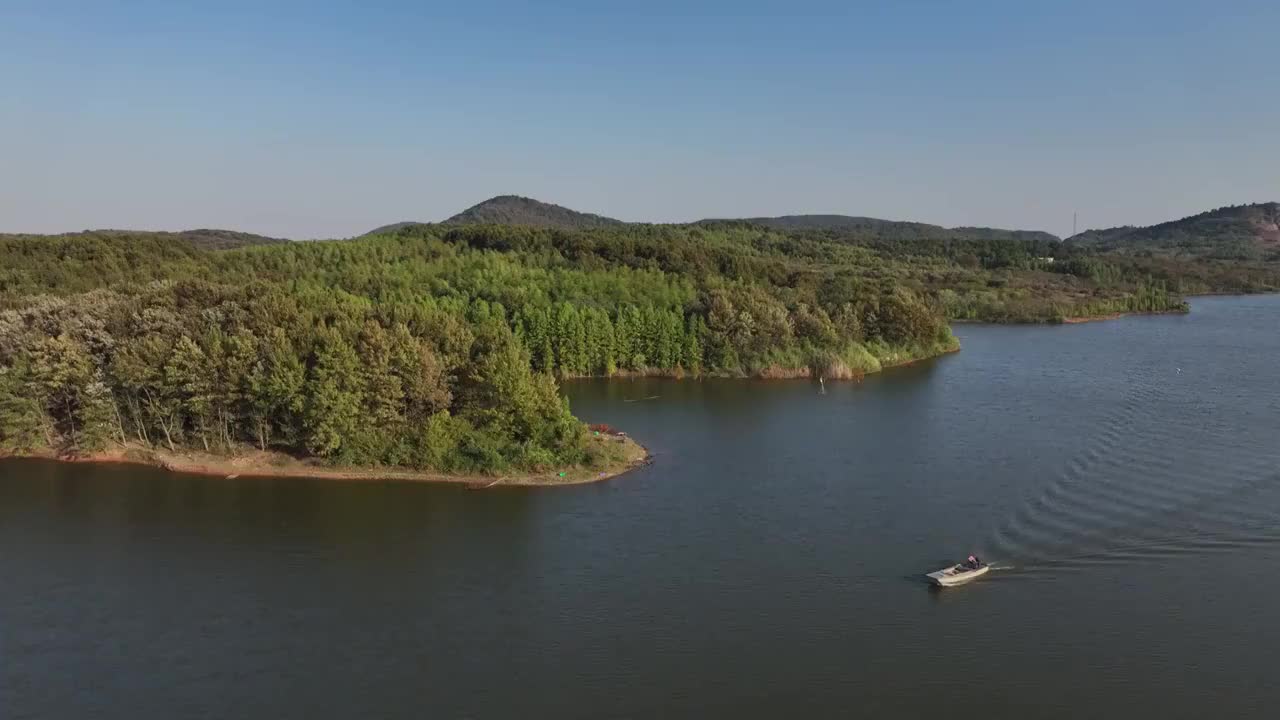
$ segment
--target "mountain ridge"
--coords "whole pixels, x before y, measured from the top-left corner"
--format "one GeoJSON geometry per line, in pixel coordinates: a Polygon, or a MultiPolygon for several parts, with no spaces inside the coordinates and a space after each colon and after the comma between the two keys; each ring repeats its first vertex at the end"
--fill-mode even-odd
{"type": "MultiPolygon", "coordinates": [[[[827,213],[731,218],[708,218],[687,223],[657,223],[678,226],[730,223],[753,225],[786,232],[835,234],[855,241],[944,240],[1014,240],[1061,243],[1071,246],[1125,254],[1181,255],[1226,260],[1280,260],[1280,201],[1225,206],[1149,226],[1122,226],[1087,230],[1064,239],[1046,231],[964,226],[950,227],[926,223],[827,213]]],[[[515,195],[499,195],[481,202],[443,220],[442,225],[498,224],[573,230],[653,224],[628,222],[515,195]]],[[[227,229],[202,228],[176,231],[97,229],[65,233],[0,233],[0,239],[24,239],[88,236],[112,237],[127,236],[180,240],[202,249],[223,250],[248,246],[292,242],[286,239],[227,229]]],[[[431,223],[404,221],[377,227],[364,235],[382,234],[431,223]]]]}
{"type": "MultiPolygon", "coordinates": [[[[925,223],[833,214],[800,214],[769,217],[729,218],[709,218],[688,223],[668,223],[672,225],[705,225],[721,223],[742,223],[789,231],[859,231],[876,239],[893,239],[906,236],[916,238],[925,237],[977,239],[1061,240],[1055,235],[1042,231],[963,226],[951,228],[925,223]]],[[[492,224],[519,225],[567,230],[651,224],[647,223],[633,223],[591,213],[580,212],[566,207],[518,195],[499,195],[472,206],[444,220],[439,224],[452,225],[492,224]]],[[[377,227],[366,234],[391,232],[428,223],[413,221],[403,221],[377,227]]]]}
{"type": "Polygon", "coordinates": [[[1044,231],[965,226],[948,228],[940,225],[911,221],[899,221],[868,217],[836,214],[799,214],[791,215],[729,219],[706,219],[698,221],[699,225],[723,222],[738,222],[762,226],[784,231],[835,231],[859,233],[870,238],[888,240],[900,238],[909,235],[913,238],[1014,239],[1032,241],[1060,241],[1060,237],[1044,231]]]}

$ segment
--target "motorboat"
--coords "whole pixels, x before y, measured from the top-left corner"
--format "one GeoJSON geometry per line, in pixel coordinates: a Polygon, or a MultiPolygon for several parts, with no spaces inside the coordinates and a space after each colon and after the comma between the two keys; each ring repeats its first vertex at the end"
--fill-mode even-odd
{"type": "Polygon", "coordinates": [[[979,562],[974,564],[966,563],[961,563],[933,572],[927,573],[926,577],[934,584],[943,587],[950,587],[964,584],[984,575],[990,570],[990,564],[979,562]]]}

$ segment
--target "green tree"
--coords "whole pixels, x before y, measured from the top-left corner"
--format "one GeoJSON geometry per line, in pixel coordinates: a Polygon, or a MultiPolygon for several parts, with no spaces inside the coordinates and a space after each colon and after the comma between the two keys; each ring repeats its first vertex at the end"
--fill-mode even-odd
{"type": "Polygon", "coordinates": [[[92,359],[84,347],[66,333],[53,337],[41,337],[33,343],[30,355],[30,375],[37,393],[48,401],[46,410],[55,421],[55,426],[62,430],[73,447],[80,447],[81,414],[88,385],[95,379],[95,368],[92,359]]]}
{"type": "MultiPolygon", "coordinates": [[[[359,337],[358,348],[364,398],[363,415],[370,428],[377,428],[376,432],[359,433],[366,445],[366,454],[385,462],[392,448],[403,434],[406,401],[403,378],[396,368],[392,336],[375,321],[367,321],[359,337]]],[[[484,311],[488,314],[487,304],[484,311]]]]}
{"type": "Polygon", "coordinates": [[[129,337],[119,344],[110,364],[108,376],[113,384],[120,388],[125,399],[124,403],[139,440],[150,445],[152,429],[159,430],[170,450],[176,450],[175,440],[181,431],[182,413],[181,398],[171,395],[165,388],[164,369],[172,350],[172,342],[164,336],[147,334],[129,337]]]}
{"type": "Polygon", "coordinates": [[[217,371],[202,348],[188,336],[182,335],[175,343],[171,354],[164,367],[163,392],[167,397],[176,399],[183,415],[201,441],[204,451],[210,451],[210,439],[216,431],[214,383],[217,371]]]}
{"type": "Polygon", "coordinates": [[[354,462],[364,459],[359,457],[358,436],[364,428],[365,415],[362,411],[364,389],[359,357],[351,344],[335,331],[331,329],[321,332],[317,340],[312,363],[306,382],[304,416],[305,443],[309,452],[320,457],[337,458],[354,462]]]}
{"type": "Polygon", "coordinates": [[[703,354],[700,337],[705,333],[705,322],[700,318],[689,318],[684,335],[684,342],[681,351],[681,364],[687,370],[696,374],[701,371],[703,362],[703,354]]]}
{"type": "Polygon", "coordinates": [[[261,357],[249,370],[246,377],[248,410],[257,444],[265,451],[276,436],[283,436],[286,442],[291,442],[301,435],[301,415],[304,408],[304,387],[306,380],[306,368],[283,331],[275,327],[261,343],[261,357]]]}
{"type": "Polygon", "coordinates": [[[217,363],[218,375],[214,390],[216,412],[221,444],[230,449],[243,436],[248,437],[245,428],[251,413],[250,384],[249,378],[258,359],[259,341],[251,332],[243,327],[235,332],[218,340],[221,347],[217,363]]]}
{"type": "Polygon", "coordinates": [[[83,386],[80,396],[77,411],[77,419],[80,430],[78,441],[78,449],[82,451],[94,451],[103,449],[113,440],[124,441],[123,430],[113,396],[101,372],[95,370],[93,379],[83,386]]]}
{"type": "Polygon", "coordinates": [[[556,308],[553,325],[555,338],[556,368],[564,375],[581,375],[587,371],[586,345],[585,332],[581,316],[575,307],[568,303],[561,303],[556,308]]]}
{"type": "Polygon", "coordinates": [[[433,349],[427,344],[413,337],[408,327],[402,324],[397,324],[392,327],[390,335],[391,359],[392,370],[401,379],[404,396],[404,418],[410,423],[422,423],[435,414],[448,410],[452,402],[452,398],[446,366],[433,349]]]}
{"type": "Polygon", "coordinates": [[[14,364],[8,367],[0,367],[0,449],[12,452],[21,452],[41,448],[54,447],[53,426],[46,409],[46,401],[43,395],[39,392],[29,366],[29,358],[24,354],[15,359],[14,364]]]}

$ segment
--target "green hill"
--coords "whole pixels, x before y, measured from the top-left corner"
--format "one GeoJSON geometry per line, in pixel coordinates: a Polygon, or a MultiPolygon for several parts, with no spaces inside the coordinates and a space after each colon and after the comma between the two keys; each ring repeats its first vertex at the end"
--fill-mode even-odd
{"type": "Polygon", "coordinates": [[[487,224],[524,226],[568,230],[589,229],[625,225],[623,221],[588,213],[579,212],[557,205],[515,195],[504,195],[492,198],[469,208],[445,220],[443,224],[454,225],[487,224]]]}
{"type": "MultiPolygon", "coordinates": [[[[619,226],[627,224],[622,221],[593,214],[580,212],[565,207],[515,195],[504,195],[491,198],[464,210],[444,220],[442,225],[507,225],[566,230],[579,230],[619,226]]],[[[369,231],[366,235],[384,234],[429,224],[416,221],[402,221],[381,226],[369,231]]]]}
{"type": "Polygon", "coordinates": [[[377,227],[365,234],[371,235],[394,232],[404,229],[426,224],[418,221],[402,221],[377,227]]]}
{"type": "Polygon", "coordinates": [[[1224,207],[1172,221],[1146,227],[1128,226],[1082,232],[1065,240],[1070,246],[1126,254],[1186,256],[1225,260],[1280,260],[1280,203],[1271,202],[1224,207]]]}

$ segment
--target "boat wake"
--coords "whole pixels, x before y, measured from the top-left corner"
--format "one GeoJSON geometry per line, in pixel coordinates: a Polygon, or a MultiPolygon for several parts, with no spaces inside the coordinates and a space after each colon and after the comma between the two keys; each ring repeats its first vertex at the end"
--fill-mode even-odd
{"type": "Polygon", "coordinates": [[[1195,553],[1227,551],[1246,546],[1280,542],[1280,454],[1265,428],[1240,427],[1226,401],[1205,400],[1206,389],[1187,385],[1188,375],[1158,366],[1132,371],[1123,398],[1100,422],[1084,448],[994,531],[986,554],[1004,558],[1020,570],[1077,568],[1092,565],[1146,561],[1195,553]]]}

